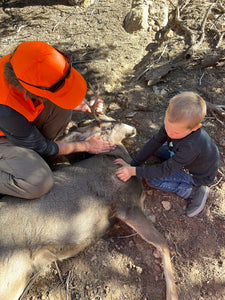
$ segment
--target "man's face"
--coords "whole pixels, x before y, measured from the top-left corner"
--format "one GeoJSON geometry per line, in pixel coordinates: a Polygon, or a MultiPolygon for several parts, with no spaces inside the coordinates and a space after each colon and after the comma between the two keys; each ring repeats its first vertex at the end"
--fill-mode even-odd
{"type": "Polygon", "coordinates": [[[190,134],[193,130],[189,129],[188,130],[188,126],[187,122],[181,123],[182,122],[177,122],[173,123],[169,122],[167,117],[166,115],[164,121],[165,129],[166,131],[168,136],[172,139],[180,139],[185,137],[190,134]]]}

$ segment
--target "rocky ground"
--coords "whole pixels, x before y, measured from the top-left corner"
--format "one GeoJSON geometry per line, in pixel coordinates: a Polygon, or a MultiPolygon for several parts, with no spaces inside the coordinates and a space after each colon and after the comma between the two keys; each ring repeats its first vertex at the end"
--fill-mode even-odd
{"type": "MultiPolygon", "coordinates": [[[[208,113],[203,126],[216,142],[220,151],[221,159],[220,170],[211,189],[206,207],[200,215],[191,219],[184,216],[185,201],[177,196],[146,188],[148,197],[145,202],[145,211],[157,228],[166,238],[170,247],[176,282],[180,300],[225,300],[225,247],[224,236],[225,224],[224,220],[225,210],[225,121],[224,103],[225,85],[224,54],[225,50],[223,34],[224,30],[224,2],[219,1],[212,7],[213,1],[203,1],[196,0],[183,2],[180,11],[180,17],[173,14],[176,4],[169,1],[154,1],[147,19],[148,27],[128,33],[123,26],[125,17],[131,10],[131,2],[126,0],[96,0],[89,6],[87,0],[84,6],[77,5],[71,6],[65,1],[3,0],[0,9],[0,24],[1,56],[11,52],[20,42],[30,40],[42,40],[68,54],[73,56],[73,65],[96,90],[99,86],[100,96],[105,102],[105,113],[118,120],[136,126],[138,134],[135,138],[126,143],[130,153],[135,153],[162,124],[165,110],[171,97],[180,92],[187,90],[198,92],[209,104],[208,113]],[[157,18],[165,7],[163,19],[157,18]]],[[[162,271],[163,267],[152,246],[148,245],[129,228],[121,223],[117,223],[102,239],[76,257],[50,266],[48,272],[39,276],[22,298],[28,300],[40,299],[125,300],[165,300],[165,283],[162,271]]],[[[93,92],[89,87],[87,98],[91,99],[93,92]]]]}

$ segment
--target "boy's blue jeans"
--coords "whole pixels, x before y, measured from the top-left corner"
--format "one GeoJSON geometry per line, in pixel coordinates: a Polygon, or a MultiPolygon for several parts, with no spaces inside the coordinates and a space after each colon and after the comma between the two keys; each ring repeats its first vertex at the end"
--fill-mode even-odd
{"type": "MultiPolygon", "coordinates": [[[[183,170],[180,170],[167,177],[155,178],[145,178],[145,179],[149,186],[161,190],[165,192],[170,192],[175,193],[181,197],[185,199],[186,199],[190,196],[192,189],[195,184],[193,179],[191,175],[187,173],[183,170]]],[[[166,142],[159,150],[154,153],[155,156],[157,156],[166,160],[170,158],[173,154],[174,153],[170,152],[166,142]]]]}

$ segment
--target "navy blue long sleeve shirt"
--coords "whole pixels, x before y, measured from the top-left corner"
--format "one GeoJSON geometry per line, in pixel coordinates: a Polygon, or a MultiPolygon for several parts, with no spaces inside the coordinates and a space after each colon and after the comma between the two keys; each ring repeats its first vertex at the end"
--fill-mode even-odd
{"type": "Polygon", "coordinates": [[[213,182],[219,167],[219,152],[216,145],[203,128],[197,130],[192,132],[187,136],[181,139],[170,139],[167,134],[164,126],[162,126],[158,132],[151,138],[137,154],[131,163],[132,166],[136,166],[136,173],[137,177],[151,178],[156,177],[165,177],[170,175],[181,169],[186,169],[193,176],[194,182],[198,185],[207,185],[213,182]],[[139,167],[152,155],[154,155],[155,151],[159,149],[167,140],[168,145],[173,145],[173,149],[170,149],[175,153],[172,157],[160,164],[139,167]]]}
{"type": "Polygon", "coordinates": [[[54,141],[51,141],[44,137],[35,125],[34,123],[30,122],[22,115],[10,107],[6,105],[0,104],[0,129],[9,140],[15,145],[31,149],[35,151],[40,154],[43,158],[47,159],[56,155],[59,151],[58,146],[54,141]]]}

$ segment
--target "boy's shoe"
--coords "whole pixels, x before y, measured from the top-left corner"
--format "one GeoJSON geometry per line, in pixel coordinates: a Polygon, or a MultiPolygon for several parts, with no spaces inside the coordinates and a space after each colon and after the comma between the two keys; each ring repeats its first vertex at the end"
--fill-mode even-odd
{"type": "Polygon", "coordinates": [[[191,193],[191,194],[187,200],[188,202],[188,206],[186,210],[186,214],[188,217],[192,217],[195,216],[200,213],[203,209],[205,205],[206,201],[208,197],[209,191],[209,187],[207,186],[197,186],[199,187],[194,187],[192,192],[191,193]]]}

